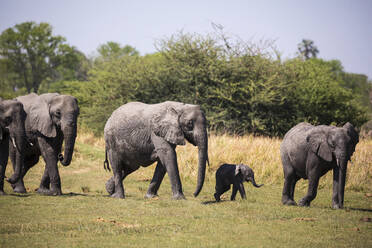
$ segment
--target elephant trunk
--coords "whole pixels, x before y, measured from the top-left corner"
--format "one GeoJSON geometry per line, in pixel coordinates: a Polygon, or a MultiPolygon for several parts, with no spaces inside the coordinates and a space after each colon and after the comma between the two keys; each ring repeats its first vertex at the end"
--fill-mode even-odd
{"type": "Polygon", "coordinates": [[[339,168],[338,188],[337,191],[339,202],[339,207],[342,208],[343,208],[344,198],[344,192],[346,180],[347,166],[347,162],[348,162],[346,158],[342,158],[344,159],[337,159],[337,165],[339,168]]]}
{"type": "Polygon", "coordinates": [[[61,163],[63,166],[67,166],[70,165],[72,158],[74,147],[76,136],[76,127],[67,127],[63,129],[64,139],[64,147],[65,145],[64,151],[64,155],[60,154],[59,155],[59,159],[61,163]]]}
{"type": "Polygon", "coordinates": [[[249,180],[252,184],[254,187],[258,188],[264,185],[264,184],[257,185],[255,181],[254,175],[253,177],[249,178],[249,180]]]}
{"type": "Polygon", "coordinates": [[[196,139],[198,148],[198,173],[197,184],[196,189],[194,193],[194,197],[197,197],[201,190],[203,186],[205,177],[206,165],[207,160],[209,165],[208,154],[208,141],[207,132],[204,128],[202,134],[198,135],[196,139]]]}
{"type": "Polygon", "coordinates": [[[23,168],[24,160],[25,141],[26,139],[24,125],[22,126],[21,124],[22,127],[15,129],[15,131],[13,135],[11,132],[10,137],[11,141],[10,141],[14,147],[16,154],[16,160],[13,174],[7,181],[12,184],[16,183],[20,178],[22,169],[23,168]]]}

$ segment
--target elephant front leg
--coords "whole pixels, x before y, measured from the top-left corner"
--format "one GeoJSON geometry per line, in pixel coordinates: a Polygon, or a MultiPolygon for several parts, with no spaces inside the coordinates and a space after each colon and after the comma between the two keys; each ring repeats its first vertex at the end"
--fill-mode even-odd
{"type": "Polygon", "coordinates": [[[157,164],[153,177],[150,184],[147,192],[145,196],[145,198],[152,198],[157,196],[157,193],[163,179],[165,175],[166,171],[166,170],[159,160],[159,162],[157,164]]]}
{"type": "Polygon", "coordinates": [[[340,207],[339,200],[338,188],[339,190],[339,168],[334,168],[333,171],[333,187],[332,204],[332,208],[337,209],[341,208],[340,207]]]}
{"type": "Polygon", "coordinates": [[[343,208],[344,195],[344,191],[346,176],[346,170],[344,171],[340,171],[342,170],[338,167],[337,167],[333,169],[333,187],[332,204],[332,208],[335,209],[339,209],[343,208]]]}
{"type": "Polygon", "coordinates": [[[238,186],[234,184],[233,186],[232,193],[230,199],[231,201],[235,201],[236,195],[238,190],[238,186]]]}
{"type": "Polygon", "coordinates": [[[38,193],[43,194],[48,194],[50,189],[50,181],[49,174],[46,166],[41,180],[41,182],[39,188],[37,190],[38,193]]]}
{"type": "Polygon", "coordinates": [[[246,195],[243,183],[241,183],[243,182],[239,183],[238,188],[240,194],[242,198],[242,199],[246,199],[246,195]]]}
{"type": "Polygon", "coordinates": [[[152,140],[154,144],[157,157],[160,161],[165,167],[170,179],[171,186],[173,194],[173,199],[185,199],[185,197],[182,190],[182,186],[179,174],[176,154],[175,150],[175,146],[172,146],[162,138],[152,133],[152,140]]]}
{"type": "Polygon", "coordinates": [[[41,151],[41,154],[45,162],[46,166],[42,179],[41,183],[42,187],[47,185],[43,185],[47,183],[49,177],[50,187],[50,189],[42,193],[44,193],[48,195],[62,195],[60,176],[59,173],[58,166],[57,161],[58,163],[58,155],[51,143],[47,142],[44,138],[39,138],[39,143],[41,151]]]}

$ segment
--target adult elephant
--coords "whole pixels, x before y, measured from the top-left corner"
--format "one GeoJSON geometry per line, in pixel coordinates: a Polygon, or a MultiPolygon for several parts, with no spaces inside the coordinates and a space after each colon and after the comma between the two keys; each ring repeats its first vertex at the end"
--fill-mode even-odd
{"type": "Polygon", "coordinates": [[[0,97],[0,196],[5,194],[3,189],[4,183],[5,172],[8,160],[9,154],[9,143],[14,147],[14,174],[7,180],[11,183],[14,183],[20,178],[21,170],[23,166],[23,155],[24,153],[26,136],[25,131],[25,122],[26,114],[21,103],[17,101],[13,100],[2,100],[0,97]]]}
{"type": "Polygon", "coordinates": [[[125,177],[142,166],[146,167],[157,161],[157,163],[153,177],[145,197],[150,198],[155,197],[166,172],[169,176],[174,199],[184,199],[179,173],[175,149],[177,145],[185,145],[185,139],[195,146],[198,146],[198,173],[197,186],[194,194],[195,198],[201,190],[204,182],[206,165],[208,158],[208,141],[205,115],[198,105],[193,105],[176,102],[168,101],[157,104],[146,104],[139,102],[131,102],[120,107],[112,113],[105,126],[104,135],[106,146],[106,156],[105,167],[106,165],[108,156],[113,169],[114,176],[107,181],[106,186],[107,192],[114,198],[125,198],[123,183],[122,182],[125,177]]]}
{"type": "MultiPolygon", "coordinates": [[[[74,97],[66,95],[62,95],[55,93],[50,93],[39,95],[33,93],[25,96],[18,97],[17,100],[23,104],[25,111],[27,115],[25,125],[28,141],[26,146],[26,150],[24,158],[24,166],[19,180],[12,185],[14,192],[26,193],[24,185],[23,178],[27,171],[39,161],[40,154],[42,156],[46,164],[40,185],[37,191],[39,193],[51,195],[62,195],[60,178],[57,164],[59,159],[62,165],[67,166],[71,163],[77,131],[77,119],[79,112],[78,102],[74,97]],[[61,154],[61,149],[64,141],[64,155],[61,154]]],[[[15,158],[15,149],[13,148],[10,155],[12,162],[15,158]]]]}
{"type": "Polygon", "coordinates": [[[296,205],[294,198],[294,194],[296,182],[301,178],[309,180],[307,195],[300,200],[299,206],[310,206],[310,202],[316,197],[319,180],[319,178],[325,174],[330,170],[333,170],[333,188],[332,207],[336,209],[343,208],[344,198],[344,192],[347,168],[347,164],[351,157],[359,140],[359,136],[351,123],[346,123],[343,127],[327,126],[326,125],[314,126],[308,123],[300,123],[287,132],[280,147],[280,151],[283,167],[285,179],[282,196],[282,203],[286,205],[296,205]]]}

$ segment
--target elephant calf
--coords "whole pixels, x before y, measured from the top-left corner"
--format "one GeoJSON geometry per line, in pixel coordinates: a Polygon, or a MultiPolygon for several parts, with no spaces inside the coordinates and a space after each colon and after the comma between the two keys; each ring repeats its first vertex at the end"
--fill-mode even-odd
{"type": "Polygon", "coordinates": [[[253,186],[258,187],[256,188],[263,186],[263,184],[259,185],[256,184],[253,170],[249,167],[245,165],[241,164],[237,165],[231,164],[222,164],[216,172],[216,185],[215,187],[216,193],[213,195],[218,203],[220,200],[220,196],[230,189],[232,183],[233,189],[231,197],[232,202],[235,198],[238,189],[240,193],[242,198],[242,199],[246,199],[246,195],[245,190],[243,184],[244,181],[252,182],[253,186]]]}

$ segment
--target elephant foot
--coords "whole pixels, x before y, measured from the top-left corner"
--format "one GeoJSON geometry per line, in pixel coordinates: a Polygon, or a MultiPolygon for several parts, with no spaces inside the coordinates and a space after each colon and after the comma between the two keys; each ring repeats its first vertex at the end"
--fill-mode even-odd
{"type": "Polygon", "coordinates": [[[125,198],[124,194],[120,192],[114,192],[116,193],[109,195],[113,198],[125,199],[123,198],[125,198]]]}
{"type": "Polygon", "coordinates": [[[174,194],[172,198],[174,200],[186,200],[186,197],[182,194],[184,193],[176,193],[178,194],[174,194]]]}
{"type": "Polygon", "coordinates": [[[332,208],[335,209],[341,209],[344,207],[342,205],[338,204],[332,204],[332,208]]]}
{"type": "Polygon", "coordinates": [[[293,206],[297,206],[297,203],[293,200],[289,199],[285,201],[282,201],[283,205],[293,206]]]}
{"type": "Polygon", "coordinates": [[[42,194],[48,194],[50,191],[50,189],[45,187],[39,187],[36,191],[37,193],[42,194]]]}
{"type": "Polygon", "coordinates": [[[220,195],[216,193],[215,192],[214,197],[216,201],[216,202],[220,202],[220,195]]]}
{"type": "Polygon", "coordinates": [[[110,180],[107,181],[105,185],[106,189],[106,190],[109,194],[110,195],[114,194],[115,190],[115,186],[114,181],[110,179],[110,180]]]}
{"type": "Polygon", "coordinates": [[[42,195],[53,196],[58,196],[62,195],[62,191],[60,190],[61,189],[57,190],[41,189],[41,191],[40,188],[37,190],[37,194],[38,193],[42,195]]]}
{"type": "Polygon", "coordinates": [[[144,198],[149,199],[154,198],[159,196],[157,194],[147,193],[146,194],[144,197],[144,198]]]}
{"type": "Polygon", "coordinates": [[[17,193],[27,193],[27,192],[24,186],[22,185],[11,184],[12,187],[14,192],[17,193]]]}
{"type": "Polygon", "coordinates": [[[11,184],[14,184],[18,181],[14,179],[14,176],[10,177],[12,178],[7,178],[6,181],[11,184]]]}
{"type": "Polygon", "coordinates": [[[308,201],[304,198],[300,200],[298,205],[301,206],[306,207],[310,207],[310,202],[308,201]]]}

